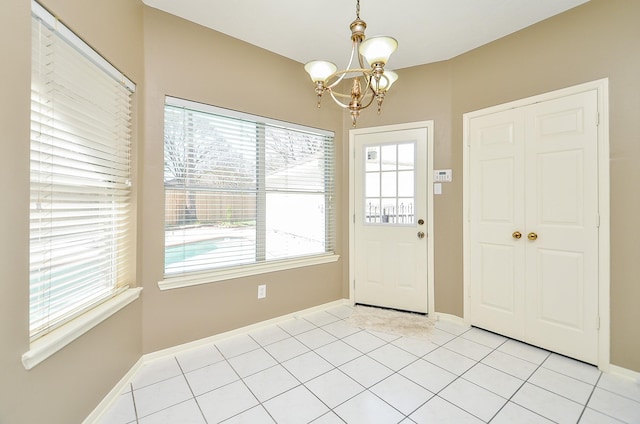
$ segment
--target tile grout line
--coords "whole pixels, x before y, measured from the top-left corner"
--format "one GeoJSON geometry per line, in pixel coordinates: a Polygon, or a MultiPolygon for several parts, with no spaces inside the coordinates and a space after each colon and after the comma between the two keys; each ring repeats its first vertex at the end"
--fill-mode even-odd
{"type": "MultiPolygon", "coordinates": [[[[152,412],[142,417],[138,417],[137,405],[136,407],[134,391],[144,389],[163,382],[182,376],[187,384],[193,396],[193,393],[189,385],[188,381],[184,375],[178,362],[178,367],[181,369],[181,374],[173,376],[166,378],[154,383],[143,386],[137,389],[133,390],[133,385],[132,388],[132,395],[134,399],[134,405],[136,416],[136,423],[138,423],[140,419],[145,418],[152,415],[168,409],[186,402],[191,399],[184,400],[171,405],[166,406],[162,408],[152,412]]],[[[170,357],[177,362],[177,357],[170,357]]],[[[195,396],[193,399],[195,400],[195,396]]]]}
{"type": "MultiPolygon", "coordinates": [[[[472,358],[468,358],[477,362],[461,374],[456,376],[454,379],[438,391],[434,396],[439,398],[448,403],[472,416],[478,418],[479,420],[484,422],[484,420],[476,415],[451,402],[447,399],[438,395],[448,387],[458,380],[462,378],[464,381],[469,381],[461,377],[467,372],[476,366],[481,361],[492,353],[505,343],[508,341],[506,340],[499,345],[481,359],[476,361],[472,358]]],[[[460,334],[455,336],[454,338],[440,346],[440,348],[446,348],[446,344],[460,337],[464,334],[470,331],[470,327],[469,329],[460,334]]],[[[452,371],[444,369],[450,373],[452,371]]],[[[489,421],[495,417],[495,413],[494,415],[489,421]]],[[[457,353],[448,349],[446,349],[452,352],[457,353]]],[[[436,363],[432,365],[438,366],[436,363]]],[[[494,393],[486,389],[484,389],[492,393],[494,393]]],[[[504,407],[504,403],[503,405],[500,410],[504,407]]],[[[476,385],[472,382],[468,382],[470,383],[476,385]]],[[[475,385],[479,388],[480,386],[475,385]]],[[[460,355],[467,357],[465,355],[460,355]]],[[[496,414],[500,411],[498,410],[496,414]]]]}
{"type": "MultiPolygon", "coordinates": [[[[526,380],[522,380],[522,382],[519,386],[511,395],[503,405],[494,415],[489,421],[490,422],[495,419],[498,414],[502,411],[507,404],[512,403],[545,419],[550,421],[554,421],[553,420],[527,408],[511,400],[522,388],[535,373],[539,369],[541,368],[543,363],[550,357],[550,351],[545,358],[527,378],[526,380]]],[[[495,350],[507,343],[508,341],[513,339],[508,338],[508,339],[498,346],[495,350]]],[[[505,352],[501,352],[508,355],[513,356],[505,352]]],[[[524,360],[523,358],[514,357],[524,360]]],[[[502,371],[495,368],[498,371],[502,371]]]]}
{"type": "MultiPolygon", "coordinates": [[[[595,392],[596,388],[613,394],[635,402],[640,404],[640,402],[638,402],[625,396],[619,394],[608,390],[598,386],[598,385],[604,374],[601,372],[596,382],[593,386],[592,392],[591,393],[585,404],[582,412],[579,418],[578,423],[584,414],[584,413],[588,407],[588,404],[595,392]]],[[[623,421],[602,411],[593,408],[589,408],[616,421],[623,423],[623,421]]]]}
{"type": "MultiPolygon", "coordinates": [[[[259,347],[249,352],[252,352],[261,349],[268,355],[275,360],[276,364],[265,369],[249,375],[245,377],[240,376],[238,372],[224,355],[223,355],[229,366],[236,374],[244,386],[252,395],[258,403],[258,404],[268,415],[273,421],[277,424],[275,417],[273,417],[270,411],[265,407],[263,402],[259,399],[252,389],[248,385],[245,380],[246,378],[275,367],[279,365],[283,367],[288,372],[277,359],[258,342],[251,334],[247,334],[247,336],[256,343],[257,343],[259,347]]],[[[223,422],[240,415],[256,406],[253,406],[223,420],[223,422]]],[[[300,386],[300,384],[279,394],[278,396],[294,389],[300,386]]],[[[292,375],[299,383],[301,382],[296,377],[292,375]]],[[[238,357],[244,354],[233,356],[238,357]]],[[[282,330],[289,334],[286,330],[282,330]]],[[[290,337],[294,337],[291,334],[290,337]]],[[[278,342],[274,342],[273,344],[278,342]]]]}
{"type": "MultiPolygon", "coordinates": [[[[333,366],[332,370],[315,377],[309,381],[319,377],[326,374],[331,371],[336,370],[346,377],[353,381],[360,386],[363,390],[352,396],[344,400],[334,407],[332,408],[327,405],[322,400],[318,398],[324,404],[328,407],[330,412],[332,412],[336,416],[344,423],[345,423],[344,419],[334,410],[344,404],[352,400],[363,393],[367,392],[376,397],[386,404],[390,407],[397,411],[402,415],[404,420],[409,417],[407,416],[392,405],[372,392],[371,393],[370,388],[363,386],[361,383],[354,379],[345,372],[340,367],[344,365],[354,361],[365,356],[374,361],[379,362],[369,356],[356,347],[351,345],[343,340],[344,338],[352,336],[366,331],[367,330],[359,327],[354,327],[360,330],[355,332],[339,338],[334,335],[337,339],[337,341],[341,341],[357,351],[361,354],[360,356],[347,361],[337,366],[332,363],[328,362],[333,366]]],[[[373,334],[369,333],[368,334],[381,340],[385,343],[377,348],[376,349],[391,343],[373,334]]],[[[317,397],[317,395],[311,390],[303,383],[304,387],[317,397]]],[[[348,318],[339,318],[339,321],[334,322],[343,322],[348,318]]],[[[383,364],[381,363],[379,364],[388,368],[383,364]]],[[[384,381],[387,377],[380,381],[384,381]]],[[[325,324],[330,325],[331,323],[325,324]]],[[[373,385],[380,383],[378,382],[373,385]]],[[[327,414],[325,413],[323,416],[327,414]]]]}
{"type": "MultiPolygon", "coordinates": [[[[201,415],[204,420],[205,424],[208,424],[208,421],[200,405],[191,385],[188,380],[183,368],[178,359],[176,355],[174,358],[180,369],[187,385],[192,395],[193,399],[196,404],[201,415]]],[[[217,347],[213,346],[217,349],[217,347]]],[[[221,354],[221,352],[217,351],[221,354]]]]}
{"type": "MultiPolygon", "coordinates": [[[[371,388],[385,380],[396,374],[406,378],[393,369],[382,363],[368,354],[387,345],[391,345],[408,353],[416,357],[416,359],[409,364],[408,363],[405,367],[417,361],[422,358],[397,346],[393,345],[393,341],[395,341],[402,338],[404,336],[399,336],[392,340],[386,340],[368,331],[364,328],[358,327],[354,327],[360,329],[358,331],[337,339],[339,341],[341,341],[362,354],[358,357],[345,362],[339,366],[331,364],[334,368],[331,370],[336,370],[363,388],[363,390],[351,397],[346,399],[334,407],[329,409],[341,420],[344,421],[335,411],[335,409],[355,398],[363,393],[367,392],[374,396],[394,410],[398,412],[404,419],[410,419],[409,415],[399,410],[394,406],[371,390],[371,388]],[[376,362],[391,371],[390,375],[377,382],[370,387],[363,386],[362,384],[344,372],[340,367],[363,357],[366,357],[376,362]],[[384,343],[368,352],[364,352],[342,339],[364,332],[384,342],[384,343]]],[[[415,384],[431,393],[429,390],[414,382],[415,384]]],[[[338,322],[342,321],[343,323],[348,317],[346,318],[340,318],[338,322]]],[[[418,406],[417,410],[428,401],[428,400],[418,406]]],[[[320,377],[319,375],[313,379],[320,377]]],[[[308,387],[307,389],[313,393],[308,387]]],[[[322,329],[323,326],[318,328],[322,329]]],[[[330,325],[331,323],[325,324],[330,325]]]]}
{"type": "Polygon", "coordinates": [[[137,408],[135,400],[133,385],[132,383],[129,383],[129,385],[131,393],[131,398],[133,403],[135,419],[135,423],[138,424],[139,424],[139,422],[137,408]]]}
{"type": "Polygon", "coordinates": [[[597,386],[597,385],[602,377],[602,373],[600,373],[597,380],[593,386],[593,387],[590,394],[586,401],[578,419],[578,423],[581,420],[587,408],[587,406],[593,395],[597,386]]]}
{"type": "MultiPolygon", "coordinates": [[[[346,336],[339,339],[362,354],[359,358],[355,358],[340,365],[341,366],[354,361],[362,357],[366,357],[376,362],[382,366],[390,370],[392,373],[388,376],[377,382],[369,387],[365,387],[359,382],[355,380],[338,367],[334,367],[341,373],[361,386],[364,390],[340,403],[336,407],[331,409],[332,411],[336,408],[348,402],[363,393],[367,392],[374,396],[394,410],[401,414],[403,420],[408,419],[410,414],[406,414],[398,409],[394,406],[371,390],[371,388],[380,383],[397,374],[404,378],[398,371],[391,368],[385,364],[370,356],[368,354],[387,345],[391,345],[416,357],[416,359],[403,367],[401,369],[421,359],[422,358],[397,346],[393,345],[393,341],[400,340],[403,336],[399,336],[392,340],[387,340],[383,339],[361,327],[355,327],[361,330],[346,336]],[[351,345],[343,340],[345,338],[362,332],[365,332],[370,335],[379,339],[385,343],[369,352],[363,352],[356,347],[351,345]]],[[[430,392],[429,390],[409,379],[407,379],[422,388],[430,392]]],[[[428,400],[420,404],[420,405],[416,410],[429,401],[428,400]]],[[[342,418],[335,412],[333,413],[342,420],[342,418]]],[[[348,318],[343,318],[343,322],[348,318]]],[[[412,414],[415,410],[411,412],[412,414]]]]}
{"type": "MultiPolygon", "coordinates": [[[[334,412],[334,408],[332,408],[328,405],[306,386],[305,382],[301,381],[298,377],[293,374],[276,358],[268,351],[265,347],[287,339],[283,339],[263,346],[249,334],[250,337],[269,355],[276,361],[276,365],[275,365],[266,369],[269,369],[279,365],[290,375],[296,380],[299,384],[266,400],[266,402],[293,390],[299,387],[303,387],[308,391],[329,410],[312,420],[315,421],[331,412],[333,412],[341,421],[345,422],[338,414],[334,412]]],[[[322,329],[322,327],[310,321],[305,319],[305,321],[313,325],[315,328],[301,332],[296,335],[290,334],[286,329],[279,327],[284,331],[292,338],[296,340],[306,347],[309,351],[295,356],[291,358],[287,359],[287,361],[301,356],[310,352],[315,353],[316,347],[314,350],[301,341],[297,339],[297,335],[307,333],[316,329],[322,329]]],[[[314,377],[310,381],[335,370],[342,372],[339,368],[316,353],[320,357],[332,366],[333,368],[314,377]]],[[[261,401],[254,395],[259,403],[265,410],[273,421],[278,423],[261,401]]],[[[335,336],[337,341],[341,341],[342,339],[335,336]]],[[[332,342],[319,346],[318,348],[332,343],[332,342]]],[[[358,395],[356,395],[345,401],[345,402],[351,399],[358,395]]],[[[338,318],[336,322],[340,321],[342,319],[338,318]]],[[[247,385],[247,389],[253,393],[247,385]]],[[[304,319],[303,316],[297,319],[304,319]]],[[[254,375],[263,371],[258,372],[251,375],[254,375]]],[[[325,325],[329,325],[332,323],[328,323],[325,325]]],[[[350,379],[351,377],[345,374],[350,379]]],[[[242,377],[242,379],[244,384],[244,380],[242,377]]],[[[359,384],[361,383],[355,382],[359,384]]],[[[366,388],[362,387],[366,390],[366,388]]]]}

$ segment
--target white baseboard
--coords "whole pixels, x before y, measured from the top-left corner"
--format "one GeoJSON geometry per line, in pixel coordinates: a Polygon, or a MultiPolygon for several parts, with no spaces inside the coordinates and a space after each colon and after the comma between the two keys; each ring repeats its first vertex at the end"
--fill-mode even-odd
{"type": "Polygon", "coordinates": [[[83,422],[83,424],[90,424],[97,423],[102,417],[118,399],[120,395],[124,392],[126,386],[130,384],[136,373],[141,369],[144,364],[144,356],[137,361],[121,379],[83,422]]]}
{"type": "Polygon", "coordinates": [[[610,364],[608,367],[608,373],[625,378],[631,380],[637,384],[640,384],[640,373],[635,371],[630,370],[625,368],[610,364]]]}
{"type": "Polygon", "coordinates": [[[436,321],[440,321],[439,320],[452,322],[460,325],[469,327],[469,326],[468,322],[467,324],[464,319],[455,315],[445,313],[435,312],[433,315],[436,321]]]}
{"type": "Polygon", "coordinates": [[[143,356],[145,364],[162,358],[170,357],[187,350],[217,342],[234,336],[244,334],[255,331],[261,328],[279,323],[292,318],[307,315],[334,307],[348,304],[348,299],[343,299],[336,301],[281,316],[222,333],[201,339],[147,354],[143,356]]]}
{"type": "Polygon", "coordinates": [[[98,422],[117,400],[124,390],[127,385],[130,384],[136,373],[145,365],[154,361],[172,356],[190,349],[214,343],[234,336],[248,333],[267,326],[274,325],[292,318],[300,317],[335,307],[340,306],[347,305],[351,306],[349,299],[341,299],[335,301],[281,316],[271,319],[201,339],[143,355],[106,396],[83,422],[83,424],[93,424],[98,422]]]}

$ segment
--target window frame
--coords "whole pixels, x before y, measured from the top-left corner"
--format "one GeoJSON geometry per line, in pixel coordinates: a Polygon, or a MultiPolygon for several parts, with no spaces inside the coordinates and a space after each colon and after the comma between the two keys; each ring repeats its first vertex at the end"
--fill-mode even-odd
{"type": "MultiPolygon", "coordinates": [[[[268,260],[233,266],[228,266],[200,271],[195,271],[173,275],[163,273],[163,279],[157,282],[160,290],[166,290],[216,282],[231,279],[296,268],[335,262],[340,259],[340,255],[335,253],[335,245],[334,251],[284,259],[268,260]]],[[[183,108],[229,118],[250,121],[258,126],[271,125],[304,132],[313,132],[317,134],[334,138],[333,132],[280,121],[246,113],[170,96],[165,96],[165,107],[170,106],[183,108]]],[[[333,228],[327,230],[333,232],[335,243],[335,207],[331,212],[334,216],[332,218],[333,228]]],[[[255,230],[259,231],[264,224],[258,215],[255,230]]],[[[332,172],[332,179],[335,175],[335,149],[334,152],[332,172]]],[[[266,195],[265,189],[257,191],[257,195],[266,195]]],[[[336,194],[330,193],[334,198],[336,194]]],[[[163,186],[163,192],[167,188],[163,186]]]]}

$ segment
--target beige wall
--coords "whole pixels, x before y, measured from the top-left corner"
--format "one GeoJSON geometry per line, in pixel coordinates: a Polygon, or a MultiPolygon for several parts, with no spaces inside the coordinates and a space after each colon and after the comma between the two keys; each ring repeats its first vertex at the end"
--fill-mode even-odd
{"type": "MultiPolygon", "coordinates": [[[[3,20],[0,30],[0,51],[2,55],[0,70],[0,84],[3,101],[0,105],[0,134],[3,150],[0,160],[0,196],[3,200],[0,210],[0,423],[13,424],[51,423],[56,424],[80,423],[95,407],[141,356],[141,301],[133,303],[30,371],[23,369],[20,356],[29,349],[28,311],[29,161],[29,121],[31,29],[30,2],[25,0],[3,0],[1,9],[3,20]]],[[[63,20],[136,82],[142,79],[142,3],[129,0],[92,1],[78,0],[47,0],[42,3],[63,20]]]]}
{"type": "MultiPolygon", "coordinates": [[[[76,0],[45,0],[47,6],[138,84],[137,100],[138,228],[137,283],[144,287],[143,297],[29,372],[23,369],[19,358],[28,348],[28,170],[30,42],[29,1],[3,0],[4,25],[0,26],[0,51],[8,58],[0,69],[0,82],[5,100],[0,108],[0,136],[6,148],[0,158],[0,193],[6,207],[0,208],[0,423],[75,423],[83,420],[140,355],[348,296],[348,240],[346,184],[349,118],[325,98],[321,110],[315,109],[315,97],[300,64],[146,7],[137,0],[86,1],[76,0]],[[341,260],[337,263],[161,292],[156,283],[162,278],[163,238],[163,101],[165,94],[335,131],[338,156],[338,238],[341,260]],[[256,300],[256,285],[268,283],[268,299],[256,300]]],[[[640,115],[640,3],[634,0],[592,0],[585,5],[449,61],[399,70],[400,78],[385,103],[381,117],[368,110],[359,120],[359,128],[424,120],[435,121],[435,168],[453,168],[454,179],[435,200],[435,247],[436,311],[462,316],[462,113],[599,78],[610,77],[611,117],[611,235],[612,363],[640,372],[640,323],[639,242],[633,230],[640,211],[640,193],[633,189],[640,184],[640,140],[634,124],[640,115]]]]}
{"type": "MultiPolygon", "coordinates": [[[[341,152],[341,111],[330,107],[315,109],[315,95],[301,64],[151,8],[146,8],[144,13],[145,49],[145,80],[144,121],[142,141],[144,165],[142,169],[143,190],[141,221],[141,281],[144,287],[143,314],[143,350],[150,352],[198,339],[342,298],[343,294],[342,273],[344,260],[307,269],[298,269],[160,292],[156,283],[163,278],[164,215],[163,206],[163,118],[164,96],[168,95],[300,124],[336,131],[336,151],[341,152]],[[257,300],[257,285],[267,283],[267,299],[257,300]]],[[[337,194],[341,197],[342,173],[337,172],[337,194]]],[[[339,216],[338,228],[342,221],[339,216]]]]}

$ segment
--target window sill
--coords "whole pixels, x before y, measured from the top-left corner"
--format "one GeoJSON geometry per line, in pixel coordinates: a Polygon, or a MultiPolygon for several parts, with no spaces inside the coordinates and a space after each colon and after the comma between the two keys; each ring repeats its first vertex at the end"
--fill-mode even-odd
{"type": "Polygon", "coordinates": [[[309,257],[247,265],[200,273],[195,273],[166,278],[165,280],[158,282],[158,287],[162,290],[167,290],[192,286],[211,283],[219,281],[262,274],[272,272],[335,262],[340,258],[340,255],[332,254],[328,254],[309,257]]]}
{"type": "Polygon", "coordinates": [[[130,288],[120,294],[46,335],[32,342],[28,351],[22,355],[22,364],[28,371],[52,355],[120,310],[138,298],[143,288],[130,288]]]}

